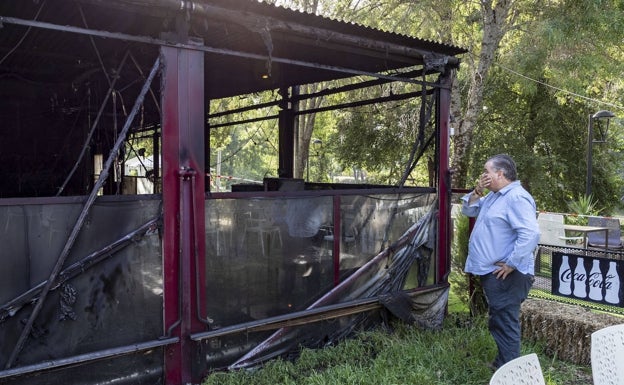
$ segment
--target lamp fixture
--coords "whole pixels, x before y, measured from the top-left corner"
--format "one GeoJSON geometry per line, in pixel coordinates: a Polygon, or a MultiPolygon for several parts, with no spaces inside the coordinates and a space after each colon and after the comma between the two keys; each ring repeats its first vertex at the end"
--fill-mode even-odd
{"type": "Polygon", "coordinates": [[[606,143],[610,118],[616,117],[613,112],[605,110],[601,110],[592,115],[589,115],[588,134],[587,147],[588,145],[587,154],[587,163],[586,186],[586,196],[589,197],[592,191],[592,149],[593,143],[606,143]],[[604,124],[597,124],[598,128],[599,140],[594,140],[594,121],[605,120],[604,124]]]}

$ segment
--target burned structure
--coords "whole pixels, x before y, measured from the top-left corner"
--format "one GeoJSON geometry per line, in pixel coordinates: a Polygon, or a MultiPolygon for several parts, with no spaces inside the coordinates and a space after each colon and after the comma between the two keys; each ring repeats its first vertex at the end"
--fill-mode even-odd
{"type": "Polygon", "coordinates": [[[0,278],[0,384],[90,383],[167,384],[197,383],[212,371],[250,367],[273,357],[294,354],[300,345],[318,347],[379,323],[386,311],[426,326],[439,326],[447,293],[450,258],[450,174],[448,168],[449,105],[452,79],[461,49],[248,0],[7,0],[0,2],[0,159],[3,171],[0,183],[0,239],[3,245],[0,278]],[[332,107],[339,108],[410,98],[420,100],[422,141],[414,149],[413,163],[427,147],[434,148],[435,169],[428,187],[310,184],[294,178],[297,116],[316,112],[301,110],[298,102],[314,95],[301,95],[299,85],[356,79],[334,89],[342,92],[392,82],[410,82],[418,91],[332,107]],[[210,191],[211,102],[268,90],[278,91],[279,164],[274,177],[253,188],[246,186],[227,192],[210,191]],[[152,170],[133,179],[123,166],[131,153],[142,156],[130,138],[149,137],[152,170]],[[150,194],[137,194],[139,183],[151,181],[150,194]]]}

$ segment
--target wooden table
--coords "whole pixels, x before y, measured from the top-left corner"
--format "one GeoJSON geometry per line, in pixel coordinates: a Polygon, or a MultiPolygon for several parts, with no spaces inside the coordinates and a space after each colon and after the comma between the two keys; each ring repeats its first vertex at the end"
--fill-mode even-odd
{"type": "Polygon", "coordinates": [[[605,234],[605,251],[608,247],[608,243],[609,229],[608,227],[595,226],[591,226],[575,225],[565,224],[563,228],[567,231],[571,231],[581,233],[583,234],[583,238],[584,246],[587,250],[588,245],[587,234],[593,232],[598,232],[603,231],[605,234]]]}

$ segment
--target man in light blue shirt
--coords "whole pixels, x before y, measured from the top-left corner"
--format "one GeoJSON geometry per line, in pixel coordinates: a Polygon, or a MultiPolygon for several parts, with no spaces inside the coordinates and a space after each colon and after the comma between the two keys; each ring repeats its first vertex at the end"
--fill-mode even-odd
{"type": "Polygon", "coordinates": [[[464,271],[479,276],[488,304],[489,319],[488,326],[498,348],[498,354],[490,366],[494,370],[507,362],[520,356],[520,342],[521,334],[519,317],[521,303],[525,300],[532,285],[534,277],[534,252],[539,239],[539,229],[536,217],[536,205],[531,195],[523,188],[518,180],[515,162],[507,155],[501,154],[491,157],[485,164],[485,168],[474,191],[462,197],[462,213],[467,216],[477,218],[470,237],[468,254],[464,271]],[[491,191],[484,195],[485,188],[491,191]]]}

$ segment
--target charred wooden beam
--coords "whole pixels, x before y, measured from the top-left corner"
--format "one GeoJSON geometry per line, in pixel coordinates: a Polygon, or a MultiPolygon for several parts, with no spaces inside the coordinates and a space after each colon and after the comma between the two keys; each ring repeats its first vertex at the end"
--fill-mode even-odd
{"type": "Polygon", "coordinates": [[[166,338],[123,346],[84,354],[70,357],[50,360],[31,365],[24,366],[6,370],[0,372],[0,379],[5,378],[16,377],[30,373],[60,368],[97,361],[113,357],[117,357],[139,352],[152,350],[152,349],[169,345],[179,342],[179,337],[169,337],[166,338]]]}
{"type": "MultiPolygon", "coordinates": [[[[192,334],[190,336],[191,340],[198,341],[244,332],[246,333],[278,329],[286,327],[299,326],[374,310],[380,309],[385,306],[381,303],[381,298],[375,297],[350,301],[337,304],[303,310],[283,315],[265,318],[261,320],[244,323],[209,331],[192,334]]],[[[422,294],[439,290],[441,286],[433,286],[426,289],[422,289],[408,293],[409,296],[417,296],[422,294]]]]}
{"type": "MultiPolygon", "coordinates": [[[[346,108],[350,108],[368,105],[378,103],[386,103],[386,102],[403,100],[420,96],[422,93],[419,91],[415,92],[390,95],[383,97],[333,105],[313,109],[301,110],[295,112],[295,115],[302,115],[327,111],[337,110],[346,108]]],[[[209,125],[212,128],[218,128],[236,125],[240,125],[262,121],[270,120],[279,118],[277,114],[273,114],[261,117],[227,122],[209,125]]],[[[227,111],[229,112],[220,114],[219,116],[233,114],[235,111],[227,111]]],[[[427,94],[433,93],[434,92],[428,89],[427,94]]],[[[213,116],[209,116],[211,119],[213,116]]]]}
{"type": "MultiPolygon", "coordinates": [[[[12,17],[0,16],[0,23],[12,24],[37,27],[38,28],[96,36],[104,38],[116,39],[140,43],[189,49],[212,53],[259,60],[271,60],[272,62],[292,65],[353,75],[358,75],[369,76],[375,78],[419,84],[420,81],[407,78],[401,78],[396,76],[356,69],[313,62],[266,55],[227,49],[211,47],[194,43],[187,43],[173,42],[148,36],[140,36],[123,33],[97,30],[91,29],[23,19],[12,17]]],[[[454,63],[459,64],[459,60],[453,57],[448,57],[450,64],[454,63]]]]}

